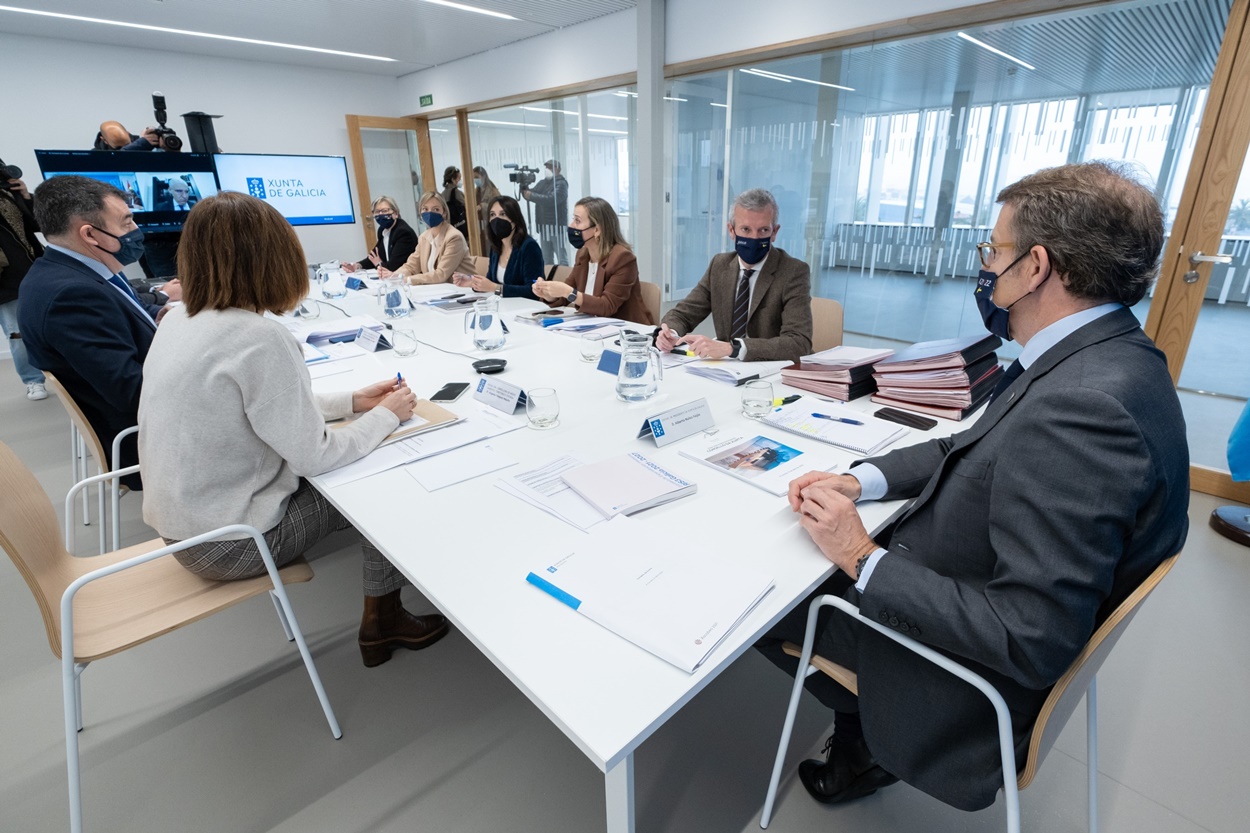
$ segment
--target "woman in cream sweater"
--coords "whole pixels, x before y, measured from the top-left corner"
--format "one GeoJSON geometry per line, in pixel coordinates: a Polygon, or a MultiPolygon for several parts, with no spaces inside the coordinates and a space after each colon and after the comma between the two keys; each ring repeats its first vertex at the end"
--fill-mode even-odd
{"type": "Polygon", "coordinates": [[[393,274],[401,277],[409,284],[431,284],[449,282],[454,273],[474,274],[474,262],[464,235],[448,223],[449,209],[442,195],[435,192],[427,192],[422,197],[420,205],[421,218],[428,228],[419,236],[417,249],[404,265],[393,271],[383,268],[379,268],[379,277],[385,278],[393,274]]]}
{"type": "MultiPolygon", "coordinates": [[[[264,315],[290,312],[308,292],[305,256],[292,228],[270,204],[245,194],[224,192],[200,201],[188,215],[178,251],[184,303],[165,316],[147,356],[139,408],[139,444],[144,480],[143,518],[170,544],[237,522],[262,530],[277,564],[286,564],[334,531],[351,527],[344,517],[304,479],[363,458],[412,413],[416,399],[406,385],[391,379],[351,392],[314,395],[299,345],[282,324],[264,315]],[[342,427],[330,429],[325,420],[360,415],[342,427]]],[[[358,642],[366,667],[386,662],[394,648],[422,649],[447,634],[444,616],[412,616],[399,603],[405,577],[363,538],[365,602],[358,642]]],[[[218,540],[193,547],[175,556],[190,571],[215,580],[245,579],[266,571],[252,538],[218,540]]]]}

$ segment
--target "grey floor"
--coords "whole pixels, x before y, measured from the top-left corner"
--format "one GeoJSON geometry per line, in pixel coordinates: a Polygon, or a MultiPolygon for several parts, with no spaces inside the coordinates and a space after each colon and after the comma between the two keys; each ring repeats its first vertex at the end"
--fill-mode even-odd
{"type": "MultiPolygon", "coordinates": [[[[345,732],[341,741],[331,739],[297,656],[284,640],[269,603],[264,597],[90,667],[84,677],[86,731],[82,734],[87,830],[335,833],[374,831],[592,831],[604,829],[603,781],[597,769],[458,633],[426,651],[401,654],[375,670],[362,667],[353,641],[360,607],[358,550],[341,536],[316,551],[316,580],[290,593],[345,732]]],[[[1102,710],[1100,778],[1102,830],[1108,833],[1244,832],[1250,813],[1250,722],[1244,706],[1250,687],[1250,551],[1213,534],[1205,522],[1218,500],[1194,494],[1190,543],[1180,563],[1143,609],[1105,666],[1100,681],[1102,710]]],[[[735,833],[755,830],[788,688],[786,679],[754,654],[747,654],[643,745],[635,757],[639,833],[735,833]]],[[[59,668],[49,649],[39,611],[12,563],[4,559],[0,572],[0,832],[66,831],[68,825],[59,668]]],[[[973,814],[952,810],[902,783],[850,806],[832,809],[812,802],[792,777],[794,764],[817,750],[832,718],[812,699],[804,701],[772,831],[949,832],[1002,830],[1002,806],[973,814]]],[[[67,423],[57,400],[28,403],[8,362],[0,362],[0,439],[13,446],[58,504],[69,483],[67,423]]],[[[1084,721],[1071,722],[1022,801],[1027,831],[1084,831],[1084,721]]],[[[137,497],[124,499],[126,539],[144,539],[137,497]]],[[[94,531],[79,534],[79,552],[91,552],[94,531]]],[[[417,610],[427,606],[415,593],[407,602],[417,610]]]]}

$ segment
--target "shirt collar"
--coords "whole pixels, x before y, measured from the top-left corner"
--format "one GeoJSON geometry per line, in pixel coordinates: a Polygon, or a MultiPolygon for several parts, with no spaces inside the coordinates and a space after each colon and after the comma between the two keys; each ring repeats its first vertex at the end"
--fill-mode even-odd
{"type": "Polygon", "coordinates": [[[1023,348],[1018,360],[1026,370],[1048,350],[1066,337],[1087,324],[1112,312],[1123,307],[1120,303],[1110,302],[1077,312],[1060,319],[1047,326],[1034,335],[1023,348]]]}
{"type": "Polygon", "coordinates": [[[752,265],[747,265],[743,263],[740,257],[738,257],[739,269],[740,273],[749,269],[753,269],[754,271],[753,277],[761,273],[771,253],[771,250],[759,263],[752,265]]]}
{"type": "Polygon", "coordinates": [[[99,262],[71,249],[55,244],[48,244],[47,248],[54,250],[72,258],[82,263],[90,268],[107,281],[114,273],[110,272],[106,266],[99,262]]]}

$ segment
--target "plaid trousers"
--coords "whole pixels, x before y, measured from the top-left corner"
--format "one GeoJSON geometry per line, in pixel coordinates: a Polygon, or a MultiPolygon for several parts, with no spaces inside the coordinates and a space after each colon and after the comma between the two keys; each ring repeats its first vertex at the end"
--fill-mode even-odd
{"type": "MultiPolygon", "coordinates": [[[[285,513],[277,525],[263,534],[276,564],[280,567],[301,555],[319,541],[335,531],[351,528],[350,524],[324,496],[301,478],[299,487],[289,500],[285,513]]],[[[265,565],[253,539],[205,542],[175,554],[178,561],[193,573],[213,580],[234,580],[250,578],[265,573],[265,565]]],[[[408,584],[407,579],[371,544],[361,536],[361,542],[364,559],[364,592],[366,596],[382,596],[400,589],[408,584]]],[[[174,544],[176,540],[165,538],[166,544],[174,544]]]]}

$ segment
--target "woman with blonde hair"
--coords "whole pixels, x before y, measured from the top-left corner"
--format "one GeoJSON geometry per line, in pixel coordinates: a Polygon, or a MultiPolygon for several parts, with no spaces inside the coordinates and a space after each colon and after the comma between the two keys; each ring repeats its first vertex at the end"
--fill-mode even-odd
{"type": "MultiPolygon", "coordinates": [[[[351,525],[306,479],[362,458],[413,413],[415,397],[405,384],[392,378],[354,391],[314,395],[299,345],[283,325],[265,314],[289,314],[309,292],[305,255],[292,228],[274,207],[244,193],[224,192],[200,201],[187,217],[179,244],[178,263],[184,302],[164,316],[145,361],[139,412],[139,442],[144,482],[143,518],[170,544],[228,525],[246,524],[261,530],[277,564],[288,563],[330,534],[351,525]],[[344,426],[331,429],[325,421],[360,414],[344,426]]],[[[395,648],[421,649],[447,634],[448,624],[442,615],[414,616],[402,607],[399,594],[408,581],[377,549],[363,540],[365,601],[358,643],[366,667],[386,662],[395,648]]],[[[245,579],[265,573],[265,566],[252,538],[223,539],[197,545],[175,556],[190,571],[213,580],[245,579]]]]}
{"type": "Polygon", "coordinates": [[[449,212],[448,206],[442,195],[436,192],[423,193],[420,203],[421,218],[428,228],[419,236],[416,250],[401,267],[395,270],[379,268],[379,276],[385,278],[393,274],[402,278],[409,284],[431,284],[449,282],[454,273],[474,274],[475,266],[465,237],[448,222],[449,212]]]}
{"type": "Polygon", "coordinates": [[[535,296],[553,306],[574,306],[580,311],[593,316],[613,317],[654,327],[657,323],[642,298],[635,255],[623,237],[616,213],[607,201],[597,197],[586,197],[576,202],[567,232],[569,243],[579,250],[567,281],[539,281],[534,286],[535,296]]]}
{"type": "Polygon", "coordinates": [[[380,196],[371,205],[372,216],[378,227],[377,244],[366,257],[357,262],[346,261],[342,263],[343,270],[350,273],[358,269],[385,268],[392,270],[398,269],[416,250],[418,237],[414,229],[401,218],[397,203],[392,197],[380,196]]]}

